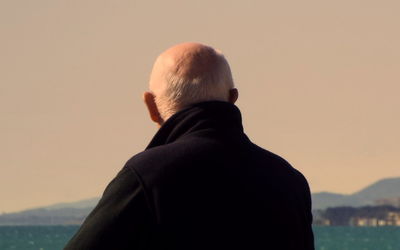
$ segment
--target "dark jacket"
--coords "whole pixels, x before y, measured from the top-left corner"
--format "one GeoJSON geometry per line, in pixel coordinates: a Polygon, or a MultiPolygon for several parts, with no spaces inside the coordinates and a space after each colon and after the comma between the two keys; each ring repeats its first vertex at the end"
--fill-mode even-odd
{"type": "Polygon", "coordinates": [[[301,173],[292,167],[282,158],[253,144],[243,132],[240,112],[236,106],[226,102],[205,102],[194,105],[177,113],[167,120],[154,137],[146,150],[132,157],[107,187],[99,203],[87,218],[77,233],[67,245],[66,249],[172,249],[180,250],[203,249],[260,249],[283,250],[314,250],[310,193],[307,182],[301,173]]]}

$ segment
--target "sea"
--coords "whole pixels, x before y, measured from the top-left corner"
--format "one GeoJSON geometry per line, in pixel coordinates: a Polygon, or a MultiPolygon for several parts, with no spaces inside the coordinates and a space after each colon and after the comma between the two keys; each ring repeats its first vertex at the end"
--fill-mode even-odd
{"type": "MultiPolygon", "coordinates": [[[[313,228],[315,237],[316,250],[400,250],[400,227],[332,227],[317,226],[313,228]]],[[[0,226],[0,250],[58,250],[63,248],[67,242],[78,229],[78,226],[0,226]]]]}

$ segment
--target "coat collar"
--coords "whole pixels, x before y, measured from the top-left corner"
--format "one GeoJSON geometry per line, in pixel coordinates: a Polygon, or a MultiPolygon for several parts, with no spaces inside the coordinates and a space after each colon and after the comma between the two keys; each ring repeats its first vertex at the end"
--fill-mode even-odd
{"type": "Polygon", "coordinates": [[[146,149],[152,148],[154,147],[171,143],[187,135],[203,130],[215,130],[221,133],[228,131],[235,130],[238,132],[243,133],[243,128],[240,110],[234,105],[228,102],[216,101],[209,101],[195,104],[176,113],[172,116],[162,125],[149,144],[146,149]]]}

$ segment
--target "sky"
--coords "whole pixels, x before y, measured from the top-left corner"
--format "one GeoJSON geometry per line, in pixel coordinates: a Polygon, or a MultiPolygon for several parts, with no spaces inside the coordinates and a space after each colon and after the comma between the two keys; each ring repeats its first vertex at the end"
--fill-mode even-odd
{"type": "Polygon", "coordinates": [[[237,105],[241,110],[246,134],[257,144],[283,157],[306,176],[313,192],[327,191],[347,194],[355,192],[382,178],[400,176],[400,70],[400,2],[396,0],[276,1],[204,1],[67,0],[0,0],[0,213],[100,196],[106,186],[130,157],[144,149],[158,128],[150,120],[142,100],[142,93],[146,90],[151,67],[157,55],[174,44],[189,41],[203,42],[223,51],[231,66],[235,83],[240,95],[237,105]]]}

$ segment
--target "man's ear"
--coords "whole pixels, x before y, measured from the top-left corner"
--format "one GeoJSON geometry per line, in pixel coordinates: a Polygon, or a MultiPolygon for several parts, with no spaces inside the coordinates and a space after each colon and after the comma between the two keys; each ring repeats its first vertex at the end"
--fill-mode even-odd
{"type": "Polygon", "coordinates": [[[155,101],[155,96],[150,92],[145,92],[143,95],[143,99],[146,105],[149,112],[150,117],[152,121],[156,123],[160,126],[164,123],[164,121],[161,116],[159,112],[158,108],[155,101]]]}
{"type": "Polygon", "coordinates": [[[232,88],[231,90],[230,88],[228,101],[233,104],[237,101],[239,94],[237,89],[236,88],[232,88]]]}

